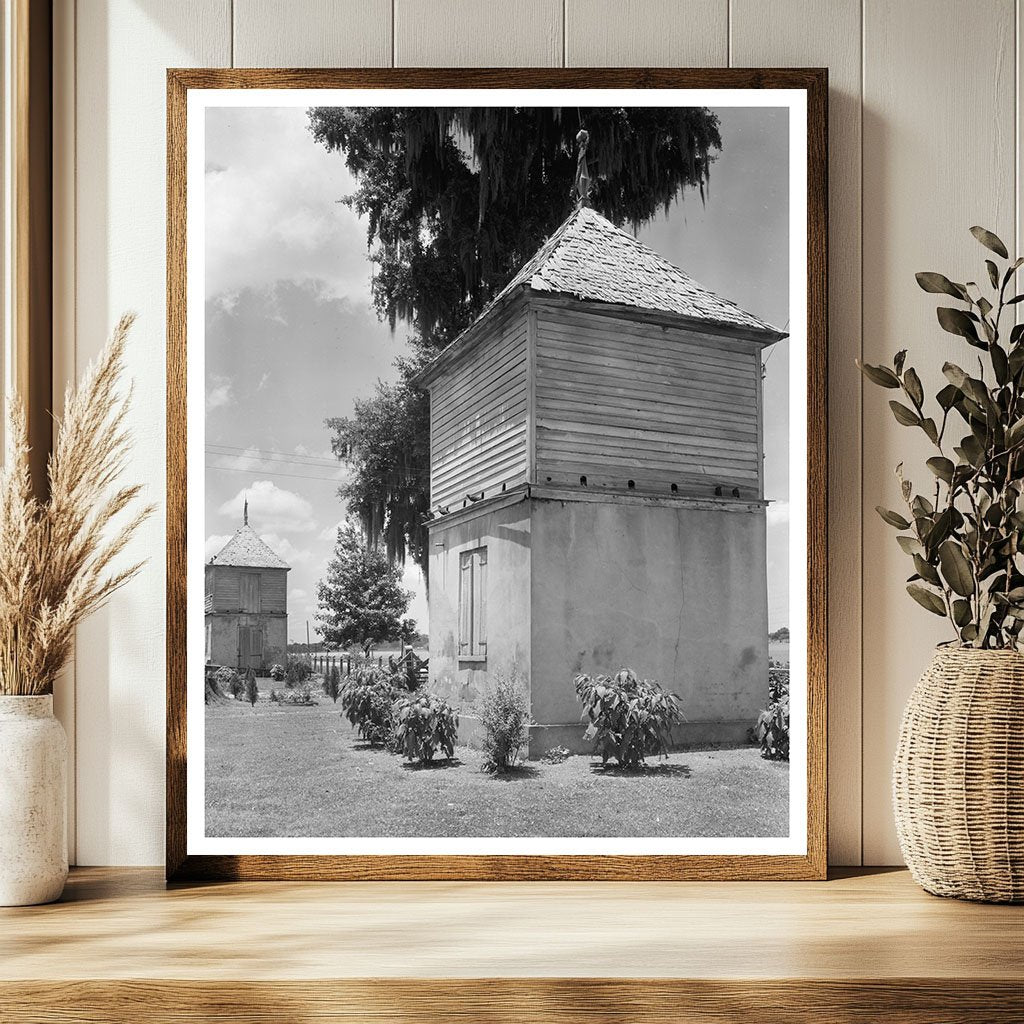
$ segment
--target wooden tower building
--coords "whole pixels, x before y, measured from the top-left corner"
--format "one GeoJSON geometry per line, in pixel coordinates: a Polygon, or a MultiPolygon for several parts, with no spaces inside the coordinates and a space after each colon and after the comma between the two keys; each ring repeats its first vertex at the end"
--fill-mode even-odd
{"type": "Polygon", "coordinates": [[[284,662],[287,650],[287,574],[290,568],[259,536],[248,523],[248,505],[246,500],[243,515],[243,524],[230,540],[205,566],[206,663],[242,669],[264,669],[275,661],[284,662]]]}
{"type": "Polygon", "coordinates": [[[763,474],[762,350],[787,335],[698,285],[687,274],[586,206],[579,207],[466,331],[422,373],[431,398],[430,669],[432,687],[460,706],[466,739],[473,740],[475,706],[497,676],[515,673],[531,693],[531,757],[556,744],[585,750],[572,678],[580,672],[613,672],[626,666],[680,694],[688,722],[676,735],[685,743],[742,741],[766,698],[768,650],[765,508],[763,474]]]}

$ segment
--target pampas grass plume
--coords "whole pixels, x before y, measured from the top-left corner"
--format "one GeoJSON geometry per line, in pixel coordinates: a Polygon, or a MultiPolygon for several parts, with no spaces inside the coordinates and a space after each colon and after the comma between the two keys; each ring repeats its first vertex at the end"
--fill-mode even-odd
{"type": "Polygon", "coordinates": [[[32,493],[25,411],[17,399],[10,406],[8,459],[0,471],[0,695],[34,695],[52,693],[54,680],[72,653],[76,626],[138,572],[143,563],[115,569],[111,567],[139,526],[153,512],[153,506],[137,507],[141,486],[118,486],[131,443],[125,424],[130,396],[118,395],[127,335],[136,317],[124,315],[103,351],[88,368],[78,388],[67,387],[63,418],[57,420],[55,442],[48,461],[49,498],[40,502],[32,493]]]}

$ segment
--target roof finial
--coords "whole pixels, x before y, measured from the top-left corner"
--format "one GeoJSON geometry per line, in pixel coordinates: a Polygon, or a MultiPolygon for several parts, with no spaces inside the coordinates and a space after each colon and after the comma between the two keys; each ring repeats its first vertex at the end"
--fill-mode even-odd
{"type": "Polygon", "coordinates": [[[577,194],[577,207],[587,206],[591,182],[587,169],[586,156],[586,151],[589,138],[589,134],[586,129],[581,127],[576,136],[578,150],[577,169],[575,183],[575,190],[577,194]]]}
{"type": "Polygon", "coordinates": [[[243,516],[243,525],[246,526],[248,525],[248,507],[247,494],[244,499],[243,516]]]}

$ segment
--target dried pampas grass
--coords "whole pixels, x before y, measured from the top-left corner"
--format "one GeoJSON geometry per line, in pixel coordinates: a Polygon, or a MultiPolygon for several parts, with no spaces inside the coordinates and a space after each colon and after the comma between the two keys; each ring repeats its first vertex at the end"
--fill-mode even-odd
{"type": "Polygon", "coordinates": [[[114,487],[128,456],[129,438],[125,425],[129,399],[118,394],[126,340],[135,315],[124,315],[103,352],[88,368],[78,389],[66,389],[64,419],[58,420],[54,448],[48,460],[49,498],[41,503],[32,494],[25,415],[19,401],[11,403],[8,460],[0,471],[0,695],[38,695],[52,692],[54,680],[73,650],[75,626],[140,570],[142,562],[119,570],[111,567],[141,523],[153,512],[152,505],[136,510],[114,530],[112,522],[136,503],[141,487],[114,487]]]}

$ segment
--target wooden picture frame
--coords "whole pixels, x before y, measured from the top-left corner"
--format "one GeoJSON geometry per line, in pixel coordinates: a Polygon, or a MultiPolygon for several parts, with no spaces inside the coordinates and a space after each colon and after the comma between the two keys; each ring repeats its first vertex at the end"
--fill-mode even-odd
{"type": "Polygon", "coordinates": [[[168,880],[257,880],[261,879],[404,880],[474,879],[479,880],[577,879],[607,880],[820,879],[826,875],[827,513],[827,73],[822,69],[579,69],[382,70],[170,69],[167,75],[167,286],[168,308],[167,363],[167,713],[166,868],[168,880]],[[187,454],[186,356],[187,232],[187,110],[189,90],[320,89],[386,89],[723,89],[800,90],[806,94],[807,409],[807,840],[805,853],[771,855],[310,855],[189,853],[187,841],[186,598],[187,454]]]}

